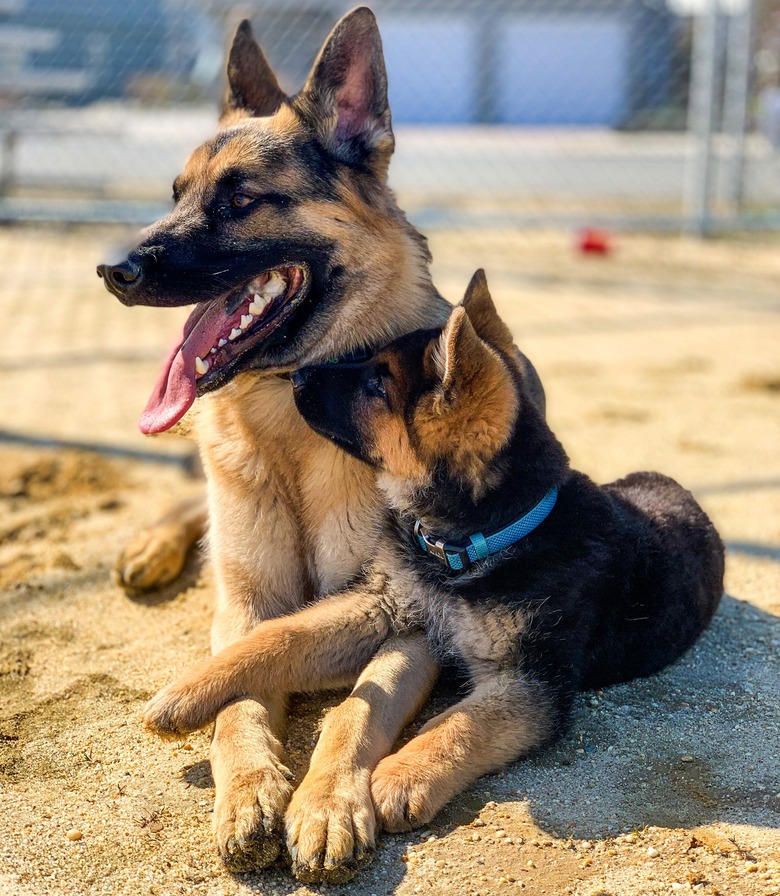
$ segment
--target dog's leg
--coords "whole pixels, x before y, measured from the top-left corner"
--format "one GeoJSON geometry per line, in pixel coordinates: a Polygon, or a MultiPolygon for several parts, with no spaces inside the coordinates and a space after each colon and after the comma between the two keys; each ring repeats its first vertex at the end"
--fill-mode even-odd
{"type": "Polygon", "coordinates": [[[204,493],[184,501],[177,505],[150,527],[137,534],[122,551],[115,564],[114,574],[117,582],[129,592],[147,591],[163,587],[176,579],[182,571],[188,551],[205,534],[208,518],[206,497],[204,493]]]}
{"type": "Polygon", "coordinates": [[[291,776],[285,765],[281,739],[284,722],[286,693],[299,690],[315,690],[355,676],[390,632],[389,618],[377,608],[379,595],[353,593],[331,597],[289,616],[264,620],[248,635],[231,644],[149,702],[145,712],[147,726],[165,735],[202,726],[219,713],[212,741],[211,762],[217,794],[213,821],[215,840],[224,863],[231,871],[244,871],[270,864],[280,852],[283,815],[292,794],[291,776]],[[253,700],[244,699],[225,707],[225,703],[244,694],[253,695],[253,700]]]}
{"type": "Polygon", "coordinates": [[[285,821],[287,842],[293,861],[293,873],[302,882],[325,881],[339,884],[351,878],[361,860],[374,845],[375,817],[370,791],[370,775],[380,759],[387,755],[404,724],[413,717],[427,697],[438,674],[438,668],[431,656],[423,636],[409,635],[394,638],[384,644],[361,674],[350,696],[328,714],[306,776],[293,796],[285,821]]]}
{"type": "Polygon", "coordinates": [[[303,691],[327,689],[354,677],[391,633],[391,618],[383,607],[381,593],[355,589],[320,601],[291,615],[266,620],[258,624],[250,633],[209,658],[162,690],[148,702],[144,710],[144,725],[161,736],[177,736],[202,727],[214,720],[221,709],[234,700],[244,697],[260,698],[303,691]]]}
{"type": "Polygon", "coordinates": [[[542,687],[504,673],[481,679],[468,697],[430,721],[417,736],[396,753],[384,759],[373,772],[371,789],[378,821],[384,829],[394,832],[408,830],[426,823],[454,796],[479,777],[540,746],[552,736],[557,716],[551,700],[542,687]]]}

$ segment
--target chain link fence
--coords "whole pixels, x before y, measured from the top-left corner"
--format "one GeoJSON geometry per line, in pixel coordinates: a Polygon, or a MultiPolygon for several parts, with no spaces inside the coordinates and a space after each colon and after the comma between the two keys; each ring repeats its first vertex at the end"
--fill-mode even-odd
{"type": "MultiPolygon", "coordinates": [[[[522,319],[523,346],[544,358],[544,340],[598,331],[686,326],[700,317],[703,298],[728,306],[722,325],[761,302],[762,315],[778,293],[774,235],[707,243],[671,235],[774,227],[780,223],[780,0],[733,0],[719,7],[710,0],[374,0],[386,54],[397,147],[389,173],[403,209],[432,242],[435,282],[444,295],[456,301],[475,268],[485,266],[504,310],[522,319]],[[581,251],[583,231],[604,237],[612,250],[603,264],[581,251]]],[[[214,132],[227,46],[239,20],[248,16],[286,91],[299,89],[325,36],[356,0],[255,0],[238,5],[223,0],[0,0],[0,226],[0,273],[0,316],[4,329],[1,442],[96,444],[178,459],[191,449],[185,444],[148,442],[133,431],[166,351],[190,309],[125,308],[108,295],[95,274],[95,265],[119,256],[138,230],[168,210],[172,183],[192,148],[214,132]]]]}
{"type": "MultiPolygon", "coordinates": [[[[383,36],[398,144],[390,175],[403,205],[420,227],[602,224],[626,228],[687,228],[702,233],[721,228],[774,227],[780,222],[780,2],[776,0],[377,0],[373,4],[383,36]]],[[[165,210],[171,183],[191,148],[213,131],[227,42],[239,18],[248,16],[285,89],[298,90],[322,41],[337,18],[355,4],[337,0],[123,0],[0,0],[0,219],[148,222],[165,210]]]]}

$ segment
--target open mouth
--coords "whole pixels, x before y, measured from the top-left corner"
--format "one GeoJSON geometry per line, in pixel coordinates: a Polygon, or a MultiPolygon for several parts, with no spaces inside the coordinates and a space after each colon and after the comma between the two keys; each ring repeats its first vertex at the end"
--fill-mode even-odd
{"type": "Polygon", "coordinates": [[[306,265],[296,263],[267,270],[224,298],[198,303],[185,324],[182,339],[171,351],[140,420],[140,430],[146,434],[167,430],[181,419],[194,402],[196,396],[215,389],[229,381],[241,368],[249,353],[265,341],[270,334],[279,328],[306,296],[310,285],[310,271],[306,265]]]}

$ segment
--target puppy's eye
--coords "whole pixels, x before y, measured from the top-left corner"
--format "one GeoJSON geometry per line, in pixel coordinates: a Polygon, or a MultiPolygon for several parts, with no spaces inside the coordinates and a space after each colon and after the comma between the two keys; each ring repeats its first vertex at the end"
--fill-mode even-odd
{"type": "Polygon", "coordinates": [[[242,193],[235,193],[231,198],[230,203],[232,207],[241,209],[247,207],[256,201],[254,198],[242,193]]]}
{"type": "Polygon", "coordinates": [[[382,376],[376,375],[367,380],[365,386],[366,391],[370,396],[379,398],[386,399],[386,392],[382,376]]]}

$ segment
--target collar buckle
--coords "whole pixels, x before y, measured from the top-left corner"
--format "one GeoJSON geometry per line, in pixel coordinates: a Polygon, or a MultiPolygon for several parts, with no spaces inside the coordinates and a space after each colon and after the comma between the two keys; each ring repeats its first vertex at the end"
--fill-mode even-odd
{"type": "Polygon", "coordinates": [[[466,548],[454,545],[432,535],[423,528],[421,521],[417,520],[414,527],[414,533],[426,553],[434,557],[451,570],[461,571],[473,565],[466,548]],[[460,562],[460,566],[453,564],[453,560],[457,558],[460,562]]]}

